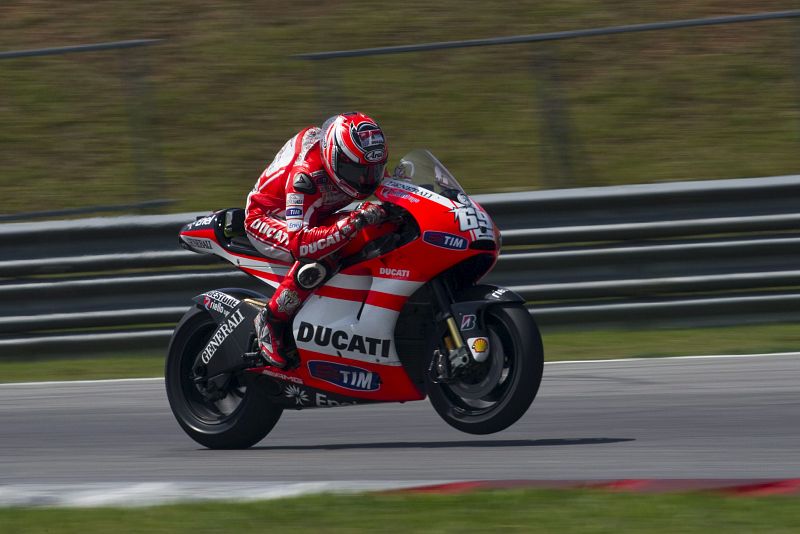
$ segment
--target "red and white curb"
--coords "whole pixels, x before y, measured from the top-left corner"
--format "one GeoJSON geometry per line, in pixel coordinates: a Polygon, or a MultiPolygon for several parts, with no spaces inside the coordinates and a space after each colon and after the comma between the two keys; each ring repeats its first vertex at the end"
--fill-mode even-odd
{"type": "Polygon", "coordinates": [[[185,502],[208,501],[212,500],[238,502],[266,500],[326,493],[356,493],[406,490],[431,483],[422,481],[395,482],[381,481],[270,482],[263,483],[231,482],[210,482],[152,482],[130,483],[38,484],[22,484],[0,485],[0,507],[17,506],[74,507],[98,507],[102,506],[125,507],[150,506],[185,502]]]}
{"type": "Polygon", "coordinates": [[[397,490],[402,492],[419,493],[450,494],[484,490],[527,489],[587,489],[620,492],[653,493],[685,492],[704,491],[717,492],[730,495],[749,496],[782,495],[800,495],[800,479],[624,479],[620,480],[519,480],[477,481],[468,481],[429,485],[397,490]]]}
{"type": "Polygon", "coordinates": [[[0,507],[135,507],[171,504],[181,502],[215,501],[248,502],[320,494],[348,494],[369,492],[419,494],[450,494],[484,490],[535,489],[581,489],[636,493],[713,492],[736,496],[800,495],[800,479],[626,479],[622,480],[529,480],[457,481],[436,483],[417,481],[354,481],[249,483],[153,482],[120,484],[106,483],[67,485],[21,484],[0,486],[0,507]]]}

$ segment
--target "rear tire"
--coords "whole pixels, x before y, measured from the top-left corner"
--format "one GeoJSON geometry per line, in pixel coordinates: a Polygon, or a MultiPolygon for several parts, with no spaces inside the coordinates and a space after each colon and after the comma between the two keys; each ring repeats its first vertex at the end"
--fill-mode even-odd
{"type": "MultiPolygon", "coordinates": [[[[543,347],[538,327],[528,311],[522,304],[489,307],[486,312],[486,323],[490,338],[490,358],[486,361],[485,373],[449,383],[432,383],[426,373],[426,385],[430,400],[437,413],[451,426],[464,432],[479,435],[495,433],[509,427],[524,415],[538,392],[543,372],[543,347]]],[[[436,345],[440,345],[440,336],[437,336],[436,345]]]]}
{"type": "Polygon", "coordinates": [[[284,410],[270,401],[264,389],[256,381],[257,376],[243,372],[232,378],[226,397],[214,402],[207,399],[198,388],[193,379],[193,368],[195,360],[217,327],[215,321],[205,309],[196,306],[190,309],[179,322],[171,340],[165,365],[165,384],[170,406],[178,422],[185,432],[199,444],[212,449],[234,449],[247,448],[261,441],[275,425],[284,410]]]}

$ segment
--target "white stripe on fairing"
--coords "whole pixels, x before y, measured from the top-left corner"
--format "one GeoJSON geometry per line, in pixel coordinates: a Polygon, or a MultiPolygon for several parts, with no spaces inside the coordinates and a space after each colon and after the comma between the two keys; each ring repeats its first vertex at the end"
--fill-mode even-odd
{"type": "Polygon", "coordinates": [[[333,287],[342,289],[363,290],[369,290],[372,283],[372,277],[367,275],[350,275],[338,273],[325,284],[328,287],[333,287]]]}
{"type": "Polygon", "coordinates": [[[97,507],[101,506],[130,507],[151,506],[179,502],[216,500],[243,501],[256,501],[323,493],[353,493],[394,490],[452,482],[447,481],[339,481],[299,482],[254,482],[209,480],[201,482],[173,482],[169,481],[71,484],[16,484],[0,485],[0,506],[81,507],[97,507]]]}
{"type": "Polygon", "coordinates": [[[371,289],[375,291],[400,296],[411,296],[417,289],[423,285],[423,282],[419,282],[402,280],[386,278],[374,277],[371,289]]]}
{"type": "Polygon", "coordinates": [[[378,277],[374,277],[367,275],[350,275],[338,273],[325,286],[342,289],[361,290],[372,290],[394,295],[399,296],[409,296],[425,283],[421,282],[378,277]]]}

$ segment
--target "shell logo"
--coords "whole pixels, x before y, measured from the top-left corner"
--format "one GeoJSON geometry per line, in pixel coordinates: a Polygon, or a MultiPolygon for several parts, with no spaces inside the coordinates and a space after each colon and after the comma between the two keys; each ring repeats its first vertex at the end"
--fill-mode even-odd
{"type": "Polygon", "coordinates": [[[484,338],[478,338],[473,342],[472,347],[473,351],[480,353],[486,352],[488,349],[488,340],[484,338]]]}

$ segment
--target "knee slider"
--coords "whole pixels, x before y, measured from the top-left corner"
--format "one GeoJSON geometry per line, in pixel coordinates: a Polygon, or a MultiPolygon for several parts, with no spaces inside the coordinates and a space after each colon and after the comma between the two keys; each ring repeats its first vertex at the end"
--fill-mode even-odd
{"type": "Polygon", "coordinates": [[[299,287],[306,290],[314,289],[321,285],[325,279],[328,273],[328,270],[324,264],[319,262],[305,263],[296,271],[295,280],[299,287]]]}

